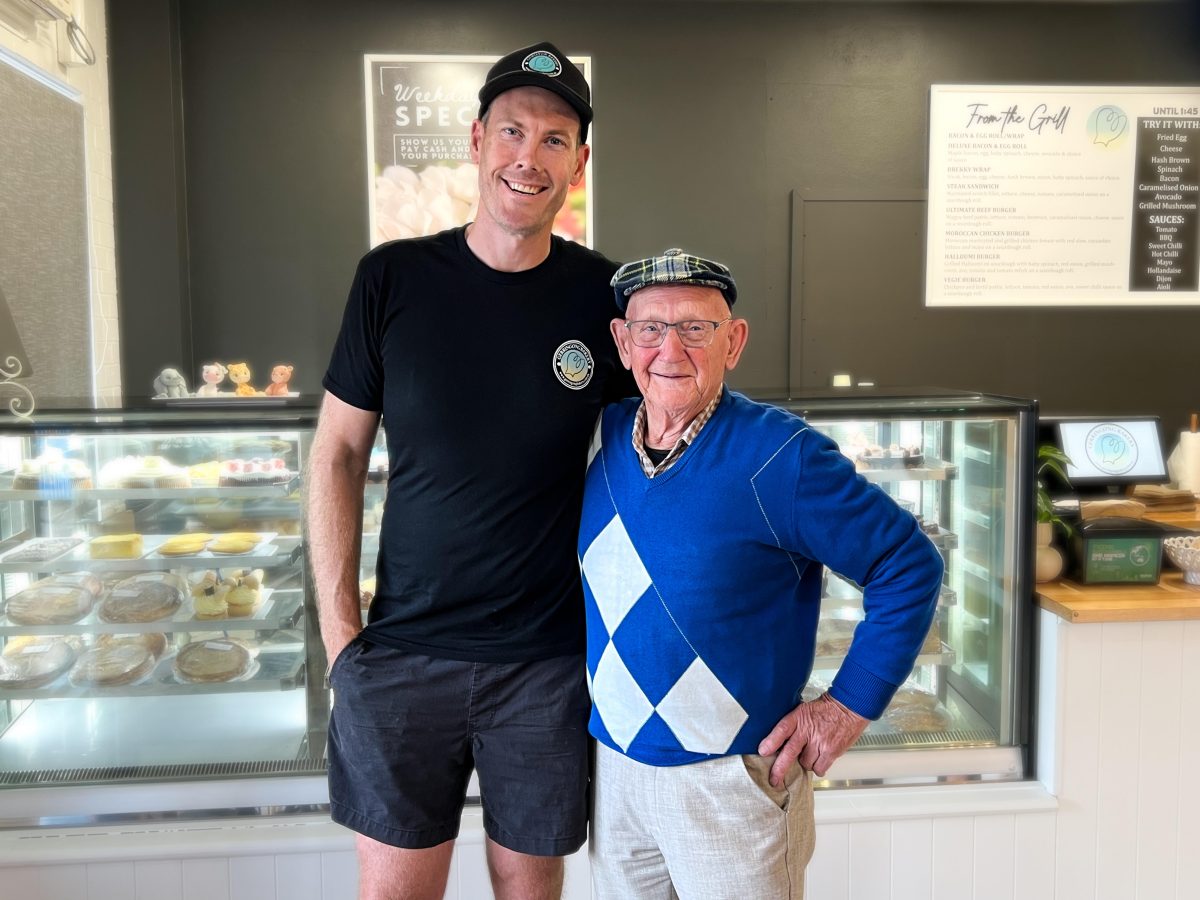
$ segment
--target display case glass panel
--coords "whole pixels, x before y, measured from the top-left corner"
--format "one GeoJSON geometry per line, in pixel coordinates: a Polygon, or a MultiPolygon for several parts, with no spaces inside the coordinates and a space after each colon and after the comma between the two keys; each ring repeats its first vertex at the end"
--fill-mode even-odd
{"type": "Polygon", "coordinates": [[[324,664],[305,576],[300,533],[300,477],[312,439],[313,412],[250,406],[234,411],[166,410],[150,413],[39,414],[34,422],[13,420],[0,424],[0,785],[104,784],[115,781],[200,779],[224,776],[322,773],[329,696],[319,676],[324,664]]]}
{"type": "MultiPolygon", "coordinates": [[[[860,751],[968,750],[993,749],[1004,752],[979,755],[972,777],[1016,779],[1025,775],[1028,621],[1031,472],[1034,408],[1031,402],[972,394],[926,393],[894,398],[873,392],[847,391],[796,400],[772,401],[805,417],[811,426],[832,438],[861,474],[912,513],[944,558],[946,570],[934,622],[912,673],[880,720],[873,722],[853,749],[860,751]]],[[[835,572],[826,569],[816,662],[805,696],[817,697],[831,682],[863,616],[861,589],[835,572]]],[[[920,772],[931,780],[962,774],[962,759],[930,756],[920,772]]],[[[850,781],[887,781],[887,765],[882,763],[879,777],[850,781]]],[[[872,765],[859,759],[851,768],[858,773],[872,765]]]]}

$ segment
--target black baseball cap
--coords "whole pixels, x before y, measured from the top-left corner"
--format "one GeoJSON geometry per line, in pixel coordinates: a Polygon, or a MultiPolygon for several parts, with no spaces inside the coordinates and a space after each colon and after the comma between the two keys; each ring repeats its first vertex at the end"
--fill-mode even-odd
{"type": "Polygon", "coordinates": [[[594,115],[590,103],[590,88],[582,73],[559,49],[549,42],[543,42],[511,52],[499,60],[489,71],[479,94],[480,106],[479,117],[482,118],[490,104],[500,93],[519,86],[537,86],[556,93],[569,103],[579,116],[581,126],[580,143],[586,142],[588,127],[594,115]]]}

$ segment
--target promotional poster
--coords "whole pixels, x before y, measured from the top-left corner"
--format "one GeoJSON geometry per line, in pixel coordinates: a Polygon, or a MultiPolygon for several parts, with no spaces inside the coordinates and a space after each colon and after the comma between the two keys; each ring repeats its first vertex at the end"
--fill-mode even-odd
{"type": "MultiPolygon", "coordinates": [[[[497,57],[440,55],[366,55],[364,59],[366,95],[370,247],[392,240],[428,235],[472,221],[478,197],[477,168],[471,161],[469,141],[471,125],[479,110],[478,92],[497,57]]],[[[590,161],[581,183],[570,190],[554,225],[555,234],[589,246],[593,244],[590,198],[591,170],[590,161]]],[[[590,58],[570,57],[591,84],[590,58]]],[[[594,126],[589,129],[588,143],[594,145],[594,126]]]]}

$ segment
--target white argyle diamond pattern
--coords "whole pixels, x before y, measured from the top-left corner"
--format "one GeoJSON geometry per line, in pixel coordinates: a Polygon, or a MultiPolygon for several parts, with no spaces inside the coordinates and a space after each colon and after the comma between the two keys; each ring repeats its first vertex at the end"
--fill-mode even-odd
{"type": "Polygon", "coordinates": [[[615,516],[588,547],[582,559],[582,569],[608,632],[611,636],[631,608],[651,584],[651,580],[619,516],[615,516]]]}
{"type": "Polygon", "coordinates": [[[593,698],[598,713],[610,735],[622,750],[626,750],[655,709],[634,679],[610,640],[600,659],[592,683],[593,698]]]}
{"type": "Polygon", "coordinates": [[[657,705],[657,712],[674,734],[684,749],[692,752],[710,754],[725,754],[748,717],[746,712],[701,659],[697,658],[657,705]]]}

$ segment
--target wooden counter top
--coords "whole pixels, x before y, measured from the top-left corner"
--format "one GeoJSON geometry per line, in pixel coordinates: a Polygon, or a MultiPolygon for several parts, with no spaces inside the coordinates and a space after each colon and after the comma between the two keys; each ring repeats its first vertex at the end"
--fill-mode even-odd
{"type": "Polygon", "coordinates": [[[1184,584],[1181,571],[1164,571],[1159,585],[1081,585],[1064,579],[1038,585],[1036,599],[1040,606],[1073,623],[1129,622],[1179,620],[1200,620],[1200,587],[1184,584]]]}
{"type": "MultiPolygon", "coordinates": [[[[1082,585],[1065,579],[1061,579],[1036,586],[1036,600],[1040,606],[1071,622],[1084,623],[1189,620],[1200,620],[1200,586],[1185,585],[1181,572],[1170,566],[1164,551],[1163,572],[1158,585],[1082,585]]],[[[1145,518],[1167,524],[1200,531],[1200,504],[1191,512],[1148,512],[1145,518]]]]}

